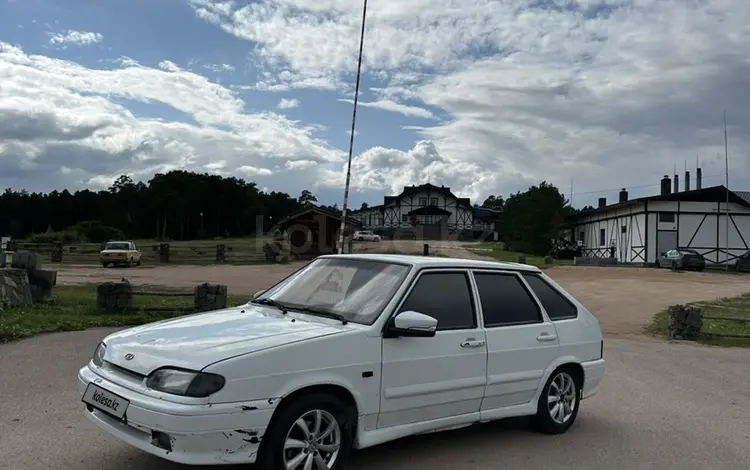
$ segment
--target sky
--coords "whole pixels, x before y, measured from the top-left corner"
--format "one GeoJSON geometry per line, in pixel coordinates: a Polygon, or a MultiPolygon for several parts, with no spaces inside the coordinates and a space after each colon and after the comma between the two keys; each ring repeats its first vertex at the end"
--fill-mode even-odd
{"type": "MultiPolygon", "coordinates": [[[[682,182],[686,165],[694,179],[696,163],[703,167],[704,187],[724,184],[724,111],[727,116],[730,189],[750,190],[750,1],[736,0],[369,0],[352,166],[351,206],[382,203],[382,196],[400,193],[404,185],[431,183],[450,187],[458,195],[479,203],[490,194],[507,196],[544,181],[557,185],[579,207],[603,197],[615,202],[620,188],[628,188],[631,198],[658,193],[660,178],[677,170],[682,182]]],[[[106,189],[121,173],[146,182],[156,173],[179,169],[240,177],[265,189],[297,194],[309,188],[323,204],[342,204],[348,152],[362,11],[362,0],[156,0],[0,0],[0,187],[45,192],[57,189],[106,189]]]]}

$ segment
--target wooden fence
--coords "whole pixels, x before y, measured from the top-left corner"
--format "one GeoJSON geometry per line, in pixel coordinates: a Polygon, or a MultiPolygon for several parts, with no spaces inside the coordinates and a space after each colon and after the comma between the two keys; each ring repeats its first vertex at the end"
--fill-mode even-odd
{"type": "Polygon", "coordinates": [[[107,282],[97,285],[97,310],[102,313],[120,313],[125,314],[135,312],[176,312],[187,313],[211,311],[226,308],[228,296],[226,285],[217,285],[206,283],[195,286],[193,293],[171,292],[136,291],[129,282],[107,282]],[[183,297],[193,297],[193,306],[134,306],[134,296],[183,297]]]}
{"type": "MultiPolygon", "coordinates": [[[[253,264],[273,262],[274,258],[269,256],[265,241],[244,240],[236,243],[218,243],[214,244],[182,242],[178,243],[165,243],[139,244],[138,248],[141,254],[141,264],[147,265],[162,264],[214,264],[218,263],[239,264],[253,264]]],[[[30,251],[38,253],[42,261],[47,263],[86,264],[100,264],[100,252],[103,248],[103,244],[95,243],[78,244],[13,242],[8,251],[30,251]]]]}

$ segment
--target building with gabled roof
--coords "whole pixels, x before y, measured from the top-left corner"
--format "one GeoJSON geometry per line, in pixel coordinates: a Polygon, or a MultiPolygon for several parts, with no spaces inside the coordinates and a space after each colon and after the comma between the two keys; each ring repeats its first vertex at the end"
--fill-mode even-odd
{"type": "Polygon", "coordinates": [[[401,194],[394,196],[384,196],[383,204],[365,208],[351,212],[351,217],[360,221],[363,228],[391,237],[398,231],[402,233],[413,233],[415,238],[432,239],[442,239],[453,235],[468,238],[480,234],[489,232],[493,233],[492,238],[496,238],[496,221],[498,213],[487,209],[481,211],[471,205],[469,198],[459,198],[447,187],[427,183],[420,185],[405,186],[401,194]]]}
{"type": "Polygon", "coordinates": [[[627,189],[620,190],[618,203],[607,204],[606,198],[599,198],[598,208],[574,214],[568,221],[569,238],[578,242],[584,257],[611,257],[613,247],[615,256],[620,262],[651,264],[656,263],[658,257],[668,251],[677,248],[692,249],[700,253],[709,264],[733,264],[737,258],[750,251],[750,191],[730,191],[724,185],[702,188],[700,167],[697,172],[696,189],[690,189],[690,174],[686,172],[684,189],[680,192],[676,174],[672,191],[672,181],[666,174],[662,180],[660,194],[629,200],[627,189]]]}

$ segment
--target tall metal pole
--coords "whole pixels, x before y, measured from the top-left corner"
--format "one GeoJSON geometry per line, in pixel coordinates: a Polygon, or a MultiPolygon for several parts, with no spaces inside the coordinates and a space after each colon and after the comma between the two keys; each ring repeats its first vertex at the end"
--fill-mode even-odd
{"type": "Polygon", "coordinates": [[[730,216],[729,209],[729,189],[728,156],[727,122],[727,115],[725,109],[724,114],[724,135],[725,157],[725,171],[726,193],[726,218],[725,222],[726,248],[726,258],[725,267],[728,272],[729,268],[729,220],[730,216]]]}
{"type": "Polygon", "coordinates": [[[352,160],[357,108],[360,85],[360,80],[365,30],[367,5],[367,0],[364,0],[361,28],[360,44],[359,49],[358,65],[356,77],[356,81],[352,120],[349,149],[345,187],[339,238],[338,245],[338,254],[343,253],[344,247],[344,235],[346,224],[345,225],[348,203],[348,199],[351,175],[351,164],[352,160]]]}

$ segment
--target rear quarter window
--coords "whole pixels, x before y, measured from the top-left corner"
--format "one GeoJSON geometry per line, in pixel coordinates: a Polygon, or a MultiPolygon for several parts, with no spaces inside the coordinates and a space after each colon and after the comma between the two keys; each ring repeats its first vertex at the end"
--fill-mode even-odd
{"type": "Polygon", "coordinates": [[[522,275],[534,292],[552,321],[577,318],[578,308],[540,276],[535,274],[525,273],[522,275]]]}

